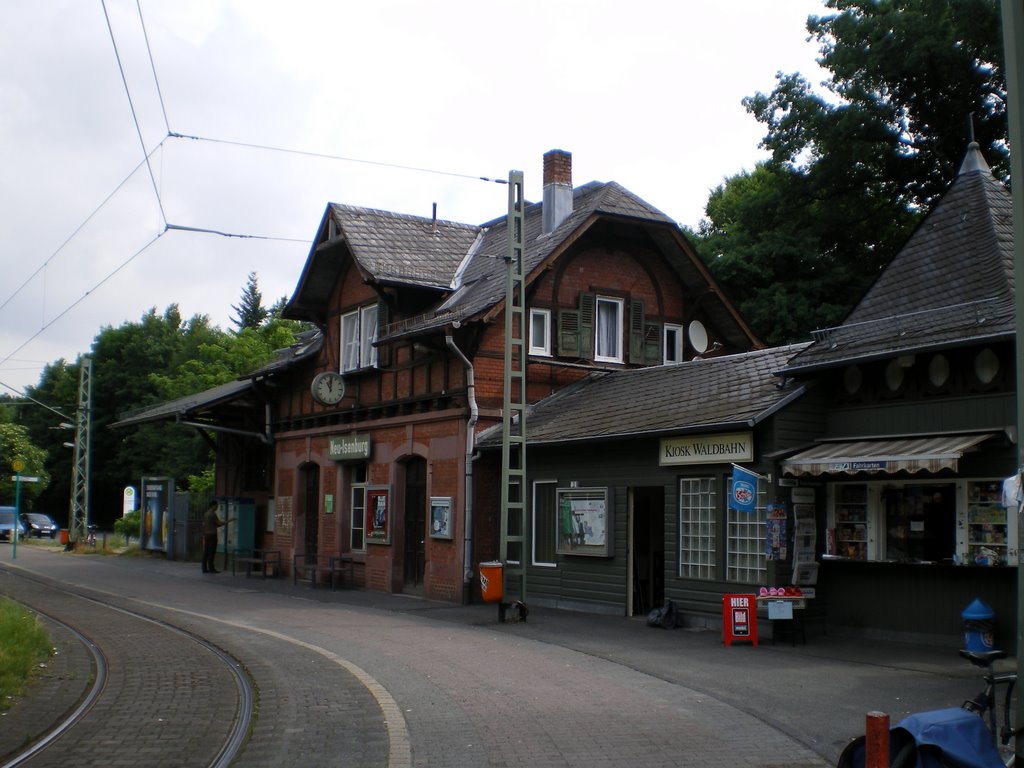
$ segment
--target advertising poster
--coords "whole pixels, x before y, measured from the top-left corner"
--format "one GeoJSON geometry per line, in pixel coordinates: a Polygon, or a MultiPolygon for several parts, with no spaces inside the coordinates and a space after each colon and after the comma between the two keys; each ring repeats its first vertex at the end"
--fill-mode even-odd
{"type": "Polygon", "coordinates": [[[387,489],[367,490],[366,531],[367,540],[372,543],[386,544],[390,542],[390,524],[389,493],[387,489]]]}
{"type": "Polygon", "coordinates": [[[430,535],[435,538],[452,539],[451,507],[452,501],[450,497],[432,497],[430,500],[430,535]]]}
{"type": "Polygon", "coordinates": [[[772,503],[767,506],[766,529],[766,539],[765,552],[767,560],[786,560],[788,552],[787,541],[787,512],[785,503],[772,503]]]}

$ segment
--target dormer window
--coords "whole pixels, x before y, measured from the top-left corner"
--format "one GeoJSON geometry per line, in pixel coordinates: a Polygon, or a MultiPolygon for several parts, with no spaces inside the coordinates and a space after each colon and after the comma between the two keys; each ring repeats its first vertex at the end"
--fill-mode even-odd
{"type": "Polygon", "coordinates": [[[378,304],[371,304],[341,315],[341,373],[377,366],[377,350],[373,343],[377,340],[378,326],[378,304]]]}

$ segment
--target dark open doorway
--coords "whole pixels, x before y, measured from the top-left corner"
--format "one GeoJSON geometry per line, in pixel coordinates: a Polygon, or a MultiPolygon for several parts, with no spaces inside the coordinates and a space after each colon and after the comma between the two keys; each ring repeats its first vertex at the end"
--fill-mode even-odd
{"type": "Polygon", "coordinates": [[[426,500],[426,459],[414,457],[404,463],[405,474],[404,501],[404,581],[406,588],[417,588],[422,586],[425,568],[426,500]]]}
{"type": "Polygon", "coordinates": [[[318,550],[320,465],[307,464],[300,468],[300,479],[302,491],[302,506],[299,512],[303,530],[299,532],[303,547],[302,552],[309,555],[316,555],[318,550]]]}
{"type": "Polygon", "coordinates": [[[632,615],[642,615],[663,604],[664,600],[664,489],[660,487],[641,487],[631,489],[632,499],[632,548],[629,559],[632,570],[632,615]]]}

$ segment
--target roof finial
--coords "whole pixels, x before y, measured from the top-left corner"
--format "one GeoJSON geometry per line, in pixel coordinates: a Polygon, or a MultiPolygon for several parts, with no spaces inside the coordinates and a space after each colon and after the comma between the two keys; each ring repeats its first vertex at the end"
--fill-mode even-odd
{"type": "Polygon", "coordinates": [[[975,139],[974,126],[974,113],[972,110],[968,117],[969,141],[966,154],[957,175],[964,175],[971,172],[982,171],[991,174],[991,170],[984,158],[981,152],[980,147],[975,139]]]}

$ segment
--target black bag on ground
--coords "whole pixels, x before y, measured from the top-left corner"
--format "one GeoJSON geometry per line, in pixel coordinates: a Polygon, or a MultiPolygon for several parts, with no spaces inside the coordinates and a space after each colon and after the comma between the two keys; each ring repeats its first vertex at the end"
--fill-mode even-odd
{"type": "Polygon", "coordinates": [[[661,607],[650,611],[647,618],[647,626],[669,629],[674,629],[676,626],[677,615],[675,605],[670,599],[661,607]]]}

